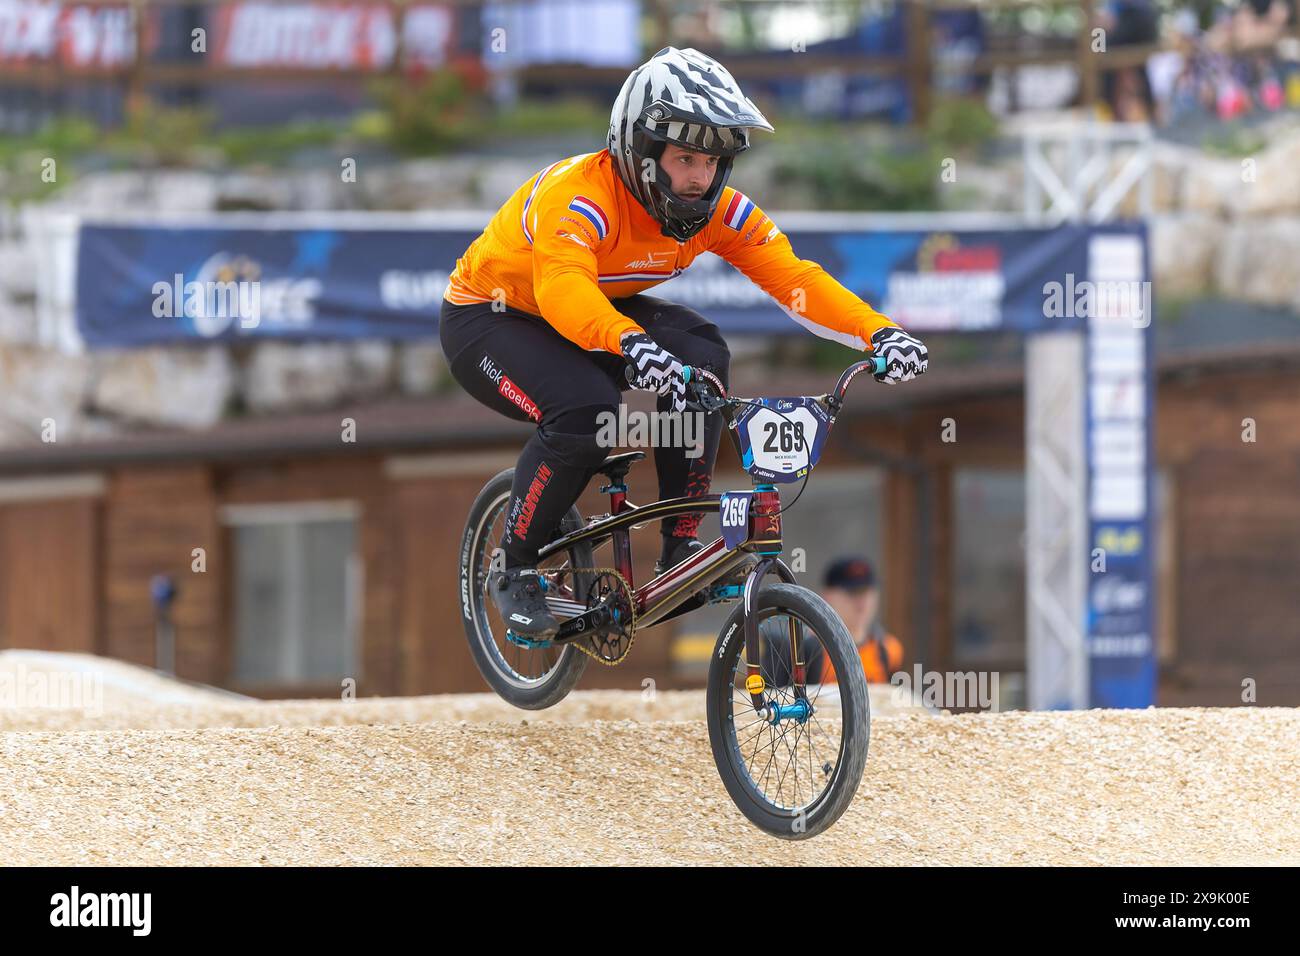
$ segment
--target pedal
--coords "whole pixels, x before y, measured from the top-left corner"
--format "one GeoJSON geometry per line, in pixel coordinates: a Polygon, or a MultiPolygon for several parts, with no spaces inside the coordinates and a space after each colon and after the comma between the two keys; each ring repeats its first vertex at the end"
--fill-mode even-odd
{"type": "Polygon", "coordinates": [[[731,584],[727,585],[715,585],[709,592],[709,603],[718,603],[735,600],[740,600],[743,596],[743,585],[739,584],[731,584]]]}
{"type": "Polygon", "coordinates": [[[552,646],[553,641],[549,639],[535,639],[520,635],[508,629],[505,636],[508,642],[520,647],[527,649],[539,649],[552,646]]]}

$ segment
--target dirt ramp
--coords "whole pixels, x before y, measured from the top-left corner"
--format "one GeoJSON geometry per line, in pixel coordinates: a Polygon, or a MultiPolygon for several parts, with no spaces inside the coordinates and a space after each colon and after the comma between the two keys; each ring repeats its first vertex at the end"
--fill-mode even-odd
{"type": "Polygon", "coordinates": [[[0,833],[9,863],[112,864],[724,863],[967,864],[1113,863],[1190,865],[1300,863],[1300,710],[1241,708],[876,717],[864,784],[848,813],[826,835],[797,845],[777,841],[752,829],[732,806],[715,771],[701,720],[463,723],[0,733],[0,833]]]}
{"type": "MultiPolygon", "coordinates": [[[[545,711],[531,712],[517,709],[491,693],[425,696],[421,697],[293,700],[237,700],[177,684],[177,693],[194,695],[160,699],[106,692],[102,707],[0,707],[0,731],[106,730],[192,728],[314,727],[409,723],[462,722],[476,723],[528,721],[550,723],[585,724],[595,720],[631,720],[637,722],[705,719],[705,695],[703,690],[659,691],[650,696],[634,691],[605,690],[575,691],[561,703],[545,711]]],[[[892,687],[872,686],[872,712],[877,715],[924,711],[899,700],[892,687]]]]}

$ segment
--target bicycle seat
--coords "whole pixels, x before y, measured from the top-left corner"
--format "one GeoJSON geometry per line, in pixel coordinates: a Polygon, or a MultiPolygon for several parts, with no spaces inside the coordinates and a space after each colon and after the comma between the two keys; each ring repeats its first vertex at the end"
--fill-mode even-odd
{"type": "Polygon", "coordinates": [[[596,470],[597,473],[606,476],[612,484],[622,484],[630,468],[635,463],[646,458],[646,452],[634,451],[609,456],[596,470]]]}

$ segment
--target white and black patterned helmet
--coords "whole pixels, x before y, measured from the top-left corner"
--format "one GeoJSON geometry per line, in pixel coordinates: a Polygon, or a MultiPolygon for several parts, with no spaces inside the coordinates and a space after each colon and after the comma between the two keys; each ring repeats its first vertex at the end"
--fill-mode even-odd
{"type": "Polygon", "coordinates": [[[664,234],[683,242],[700,231],[709,222],[731,172],[734,157],[749,147],[749,129],[774,130],[758,108],[743,94],[732,75],[717,61],[693,49],[665,48],[631,73],[617,97],[610,117],[609,148],[621,180],[647,211],[662,225],[664,234]],[[697,200],[687,200],[672,193],[671,180],[659,162],[668,142],[720,156],[712,186],[697,200]]]}

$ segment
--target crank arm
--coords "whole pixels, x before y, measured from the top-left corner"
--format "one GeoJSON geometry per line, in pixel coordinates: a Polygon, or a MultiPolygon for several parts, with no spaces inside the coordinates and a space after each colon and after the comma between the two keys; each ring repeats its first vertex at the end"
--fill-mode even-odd
{"type": "Polygon", "coordinates": [[[615,623],[614,610],[606,606],[598,606],[576,616],[562,621],[553,640],[553,644],[564,644],[578,639],[595,629],[615,623]]]}

